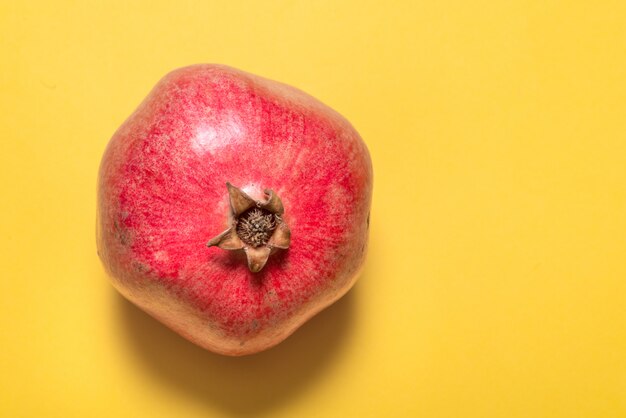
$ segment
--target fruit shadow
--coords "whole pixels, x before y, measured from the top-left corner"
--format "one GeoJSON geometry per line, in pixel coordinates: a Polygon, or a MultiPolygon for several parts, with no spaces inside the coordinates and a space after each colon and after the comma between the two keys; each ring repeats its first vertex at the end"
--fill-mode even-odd
{"type": "Polygon", "coordinates": [[[261,353],[242,357],[228,357],[209,352],[187,341],[116,293],[118,309],[123,331],[132,349],[148,370],[170,390],[181,391],[187,396],[211,409],[219,409],[231,416],[257,415],[271,410],[294,400],[297,395],[316,383],[339,361],[341,350],[344,346],[353,327],[358,285],[337,302],[314,317],[279,345],[261,353]]]}

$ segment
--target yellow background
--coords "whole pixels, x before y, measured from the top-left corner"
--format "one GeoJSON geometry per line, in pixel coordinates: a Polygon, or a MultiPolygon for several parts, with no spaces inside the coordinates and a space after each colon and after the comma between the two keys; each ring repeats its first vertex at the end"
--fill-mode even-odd
{"type": "Polygon", "coordinates": [[[626,417],[626,3],[622,1],[274,1],[179,2],[3,1],[0,7],[0,255],[0,417],[208,417],[233,416],[310,417],[626,417]],[[209,353],[191,345],[122,299],[110,286],[96,256],[94,234],[96,170],[109,137],[163,74],[174,68],[197,62],[219,62],[292,84],[316,96],[345,115],[360,132],[372,151],[375,173],[371,250],[362,279],[347,297],[317,317],[275,349],[247,358],[228,358],[209,353]]]}

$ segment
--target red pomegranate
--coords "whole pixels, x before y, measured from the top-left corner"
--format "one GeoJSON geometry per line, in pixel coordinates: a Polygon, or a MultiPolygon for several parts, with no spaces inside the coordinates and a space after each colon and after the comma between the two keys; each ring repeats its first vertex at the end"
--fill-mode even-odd
{"type": "Polygon", "coordinates": [[[196,65],[175,70],[164,77],[110,140],[101,162],[98,185],[97,244],[100,257],[115,286],[126,298],[188,339],[209,350],[228,355],[243,355],[258,352],[281,342],[308,319],[343,296],[356,281],[366,253],[372,186],[372,168],[367,148],[353,127],[340,115],[312,97],[292,87],[221,65],[196,65]]]}

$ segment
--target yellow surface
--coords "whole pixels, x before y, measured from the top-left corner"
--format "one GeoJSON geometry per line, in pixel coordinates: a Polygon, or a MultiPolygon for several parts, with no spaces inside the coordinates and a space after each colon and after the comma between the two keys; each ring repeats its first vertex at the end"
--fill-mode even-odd
{"type": "Polygon", "coordinates": [[[153,1],[132,2],[4,1],[0,6],[0,263],[0,417],[209,417],[232,416],[291,417],[626,417],[626,3],[622,1],[441,1],[355,2],[153,1]],[[370,147],[375,167],[375,194],[370,255],[361,281],[346,298],[310,322],[276,349],[248,358],[226,358],[197,349],[126,302],[109,285],[96,256],[94,234],[96,169],[108,139],[162,75],[176,67],[199,62],[224,63],[298,86],[340,111],[356,126],[370,147]]]}

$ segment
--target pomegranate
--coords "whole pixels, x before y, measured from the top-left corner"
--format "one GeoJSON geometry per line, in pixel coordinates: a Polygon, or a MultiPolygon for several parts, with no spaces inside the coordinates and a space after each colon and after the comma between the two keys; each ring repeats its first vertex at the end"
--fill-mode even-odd
{"type": "Polygon", "coordinates": [[[228,355],[244,355],[262,351],[282,341],[311,317],[340,298],[354,285],[365,258],[372,188],[372,169],[368,150],[356,131],[343,117],[314,98],[290,86],[220,65],[196,65],[175,70],[165,76],[112,137],[102,159],[98,178],[97,251],[116,289],[126,298],[191,341],[211,351],[228,355]]]}

